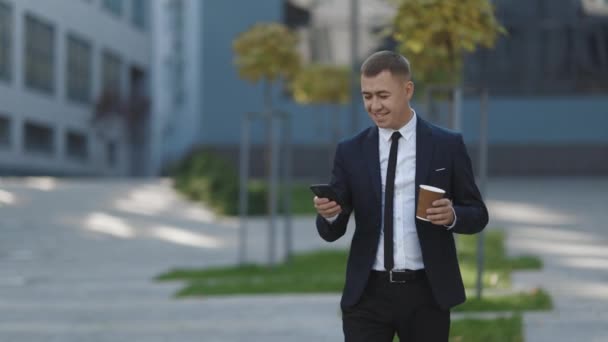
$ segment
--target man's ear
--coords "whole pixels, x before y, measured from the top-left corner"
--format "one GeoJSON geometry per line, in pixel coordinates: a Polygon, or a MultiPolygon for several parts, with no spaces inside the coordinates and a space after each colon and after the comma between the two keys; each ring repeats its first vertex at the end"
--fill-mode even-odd
{"type": "Polygon", "coordinates": [[[414,93],[415,87],[414,83],[411,81],[407,81],[406,86],[406,92],[408,99],[408,100],[412,98],[414,93]]]}

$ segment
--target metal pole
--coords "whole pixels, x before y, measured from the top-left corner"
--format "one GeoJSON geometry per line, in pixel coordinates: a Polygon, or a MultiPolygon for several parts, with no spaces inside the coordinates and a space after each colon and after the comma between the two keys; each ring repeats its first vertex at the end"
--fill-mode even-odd
{"type": "Polygon", "coordinates": [[[359,7],[359,0],[350,0],[350,20],[351,42],[351,49],[350,53],[351,57],[351,131],[354,135],[359,130],[358,103],[357,99],[360,99],[359,85],[357,81],[359,77],[358,63],[359,63],[359,7]]]}
{"type": "Polygon", "coordinates": [[[239,244],[238,258],[239,265],[243,265],[246,261],[247,222],[248,206],[248,179],[249,175],[248,171],[249,165],[250,141],[249,131],[250,115],[246,114],[243,119],[242,123],[242,127],[240,153],[240,171],[239,212],[240,220],[239,237],[238,246],[239,244]]]}
{"type": "Polygon", "coordinates": [[[269,216],[269,235],[268,258],[269,266],[274,266],[276,258],[275,254],[276,244],[276,227],[277,205],[277,197],[278,155],[277,151],[278,147],[276,136],[276,127],[273,113],[269,111],[267,119],[269,122],[269,134],[270,142],[269,142],[271,158],[270,163],[270,170],[268,178],[269,190],[268,202],[269,216]]]}
{"type": "Polygon", "coordinates": [[[427,120],[431,121],[432,123],[431,112],[431,90],[427,87],[426,91],[425,89],[424,100],[424,104],[426,113],[425,113],[427,120]]]}
{"type": "Polygon", "coordinates": [[[487,89],[483,89],[481,93],[481,101],[480,134],[480,149],[479,153],[480,165],[479,176],[480,174],[480,188],[482,195],[486,194],[487,177],[488,169],[488,101],[489,95],[487,89]]]}
{"type": "Polygon", "coordinates": [[[291,262],[292,256],[292,225],[291,218],[292,220],[291,205],[291,155],[292,151],[291,140],[291,122],[287,114],[283,118],[283,181],[284,207],[283,205],[284,210],[285,240],[285,249],[286,261],[287,263],[291,262]]]}
{"type": "Polygon", "coordinates": [[[452,113],[452,117],[451,128],[456,131],[461,131],[461,124],[462,102],[462,87],[456,87],[452,89],[453,95],[453,99],[452,106],[453,104],[452,113]]]}
{"type": "Polygon", "coordinates": [[[438,114],[435,109],[434,103],[433,94],[437,93],[441,93],[442,89],[431,85],[426,87],[425,92],[424,99],[426,110],[426,116],[427,120],[435,124],[440,124],[440,118],[438,114]]]}
{"type": "MultiPolygon", "coordinates": [[[[482,89],[480,96],[480,127],[479,150],[479,186],[482,197],[486,195],[488,159],[488,89],[482,89]]],[[[484,233],[483,231],[478,235],[477,252],[477,281],[476,285],[477,289],[477,297],[479,300],[482,296],[484,264],[484,233]]]]}

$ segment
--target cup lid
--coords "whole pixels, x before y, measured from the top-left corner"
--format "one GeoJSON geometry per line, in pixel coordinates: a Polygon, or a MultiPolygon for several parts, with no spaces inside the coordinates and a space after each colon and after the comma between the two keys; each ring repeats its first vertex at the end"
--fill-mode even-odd
{"type": "Polygon", "coordinates": [[[422,185],[421,183],[420,188],[424,189],[428,191],[439,193],[445,194],[445,190],[435,187],[427,185],[422,185]]]}

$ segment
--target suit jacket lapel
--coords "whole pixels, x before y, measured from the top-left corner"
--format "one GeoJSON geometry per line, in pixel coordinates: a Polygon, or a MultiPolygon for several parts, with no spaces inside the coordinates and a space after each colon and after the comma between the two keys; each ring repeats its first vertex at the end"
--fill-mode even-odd
{"type": "Polygon", "coordinates": [[[432,131],[426,122],[419,117],[417,117],[416,148],[416,165],[415,186],[416,184],[415,192],[416,204],[418,200],[418,190],[420,184],[424,184],[428,181],[429,171],[434,149],[434,141],[432,138],[432,131]]]}
{"type": "Polygon", "coordinates": [[[381,176],[380,171],[379,148],[379,135],[377,127],[372,127],[369,133],[365,139],[363,149],[364,156],[364,160],[368,161],[367,163],[369,175],[371,179],[371,183],[373,188],[373,191],[376,197],[377,203],[381,203],[381,176]]]}

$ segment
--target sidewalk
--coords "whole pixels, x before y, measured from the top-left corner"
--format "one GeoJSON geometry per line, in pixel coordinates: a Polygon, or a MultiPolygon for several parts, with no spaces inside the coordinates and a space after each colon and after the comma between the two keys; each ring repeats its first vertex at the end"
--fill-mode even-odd
{"type": "MultiPolygon", "coordinates": [[[[338,309],[339,295],[218,297],[175,300],[170,297],[181,285],[176,283],[154,283],[151,278],[172,267],[200,267],[235,264],[238,227],[236,220],[217,220],[208,212],[177,197],[166,183],[158,180],[137,182],[117,181],[18,182],[0,179],[0,229],[0,334],[2,340],[26,342],[51,341],[71,342],[82,341],[181,341],[339,341],[342,337],[338,309]]],[[[539,285],[550,291],[557,310],[550,312],[525,314],[527,342],[542,341],[608,341],[608,251],[605,247],[608,239],[608,212],[603,205],[608,189],[608,179],[584,180],[571,179],[539,180],[504,179],[491,181],[487,194],[492,226],[507,229],[509,250],[514,254],[524,253],[540,256],[546,264],[542,272],[516,274],[513,278],[515,287],[528,288],[539,285]]],[[[321,248],[346,248],[351,236],[344,237],[336,244],[327,244],[317,236],[312,217],[294,219],[294,248],[300,251],[321,248]]],[[[266,261],[266,219],[255,219],[249,222],[249,260],[266,261]]]]}
{"type": "MultiPolygon", "coordinates": [[[[0,219],[0,340],[26,342],[102,342],[139,341],[143,342],[258,341],[294,341],[293,336],[301,337],[303,341],[335,341],[341,334],[338,312],[339,295],[303,297],[299,296],[271,297],[173,299],[172,295],[182,286],[178,283],[155,283],[153,277],[174,267],[205,267],[236,264],[237,258],[237,220],[217,220],[208,212],[179,198],[165,181],[38,181],[25,183],[0,179],[0,199],[2,203],[0,219]]],[[[333,246],[318,238],[312,217],[294,219],[294,248],[299,251],[322,248],[347,248],[348,238],[333,246]]],[[[249,221],[249,261],[263,262],[267,260],[267,221],[262,218],[249,221]]]]}
{"type": "Polygon", "coordinates": [[[504,227],[508,234],[508,250],[513,254],[525,254],[536,255],[542,258],[544,266],[541,272],[517,272],[513,278],[514,286],[522,288],[542,287],[548,290],[554,301],[554,310],[546,313],[525,313],[526,342],[561,341],[565,342],[576,341],[593,342],[608,341],[608,247],[608,209],[605,204],[608,197],[608,178],[587,180],[577,179],[524,180],[517,182],[508,180],[492,182],[489,193],[492,221],[491,225],[504,227]]]}

